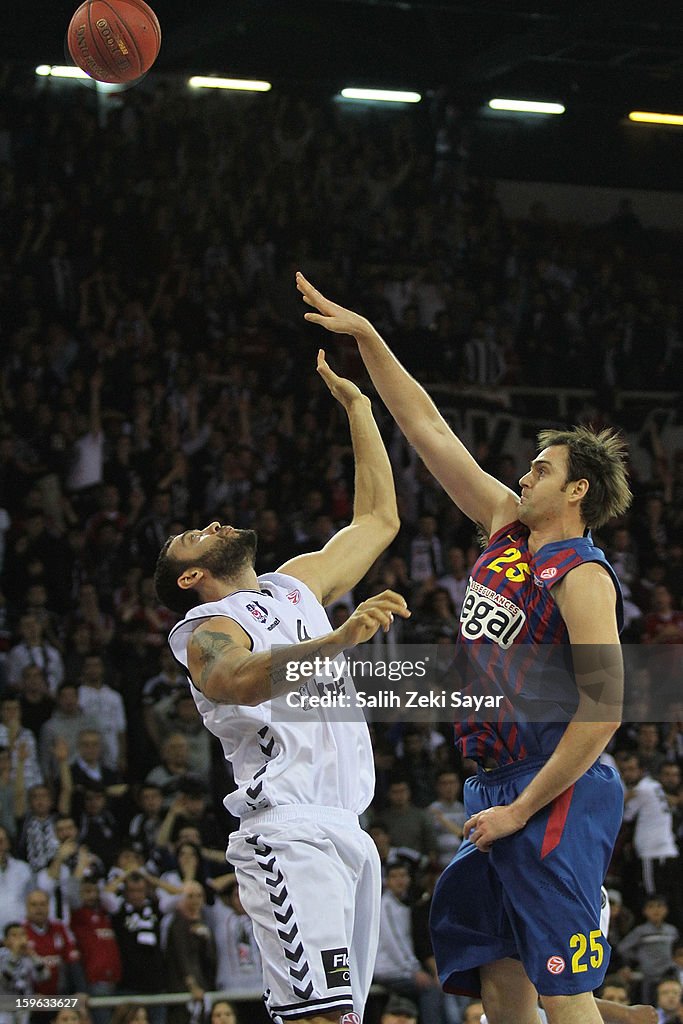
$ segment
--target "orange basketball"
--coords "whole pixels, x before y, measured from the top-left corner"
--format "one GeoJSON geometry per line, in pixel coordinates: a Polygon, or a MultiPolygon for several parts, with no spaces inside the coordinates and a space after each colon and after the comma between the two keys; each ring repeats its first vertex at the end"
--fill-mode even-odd
{"type": "Polygon", "coordinates": [[[75,63],[93,79],[107,83],[121,83],[133,81],[143,75],[153,64],[159,52],[161,41],[161,31],[157,17],[144,0],[85,0],[74,14],[69,25],[67,37],[69,51],[75,63]]]}

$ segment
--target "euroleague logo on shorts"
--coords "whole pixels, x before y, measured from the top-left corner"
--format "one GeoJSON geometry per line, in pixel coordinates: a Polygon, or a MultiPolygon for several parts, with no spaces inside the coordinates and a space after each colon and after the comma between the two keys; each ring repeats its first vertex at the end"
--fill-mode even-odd
{"type": "Polygon", "coordinates": [[[548,958],[546,965],[548,972],[554,975],[560,974],[564,971],[566,966],[565,961],[560,955],[555,955],[548,958]]]}
{"type": "Polygon", "coordinates": [[[557,574],[558,570],[555,566],[550,566],[542,570],[540,574],[540,578],[544,580],[548,580],[553,579],[557,574]]]}

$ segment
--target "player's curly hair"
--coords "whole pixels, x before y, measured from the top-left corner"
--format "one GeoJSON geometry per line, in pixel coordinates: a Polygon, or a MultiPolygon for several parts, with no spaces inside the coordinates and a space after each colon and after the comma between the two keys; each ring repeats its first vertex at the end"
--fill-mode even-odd
{"type": "Polygon", "coordinates": [[[564,446],[567,450],[567,482],[584,479],[589,482],[589,488],[580,505],[581,518],[589,529],[598,529],[611,519],[623,515],[631,504],[632,496],[627,477],[627,449],[623,437],[617,432],[609,428],[596,431],[590,426],[580,425],[568,430],[547,429],[540,432],[537,437],[539,452],[550,446],[564,446]]]}
{"type": "Polygon", "coordinates": [[[188,560],[181,560],[169,555],[169,546],[175,538],[172,536],[167,539],[158,556],[155,568],[154,579],[156,593],[161,603],[173,611],[184,616],[191,608],[198,604],[200,599],[193,589],[183,590],[177,584],[178,577],[193,563],[188,560]]]}

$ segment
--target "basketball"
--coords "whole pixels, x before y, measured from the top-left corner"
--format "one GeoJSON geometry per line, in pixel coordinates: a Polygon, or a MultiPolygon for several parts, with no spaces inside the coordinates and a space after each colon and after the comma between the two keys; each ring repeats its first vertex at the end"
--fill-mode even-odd
{"type": "Polygon", "coordinates": [[[159,52],[161,41],[161,31],[157,17],[144,0],[86,0],[75,12],[69,25],[67,37],[69,51],[74,62],[94,80],[106,83],[121,83],[133,81],[141,76],[152,66],[159,52]]]}

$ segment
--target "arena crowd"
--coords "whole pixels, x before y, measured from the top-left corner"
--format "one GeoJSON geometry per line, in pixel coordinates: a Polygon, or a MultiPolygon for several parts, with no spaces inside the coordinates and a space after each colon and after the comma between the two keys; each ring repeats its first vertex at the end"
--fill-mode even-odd
{"type": "MultiPolygon", "coordinates": [[[[277,97],[192,97],[168,83],[124,93],[104,119],[89,89],[12,88],[6,68],[0,107],[0,784],[0,992],[143,994],[190,991],[190,1004],[146,1009],[151,1024],[200,1021],[205,991],[259,988],[260,960],[224,849],[234,824],[221,804],[232,780],[217,743],[205,730],[165,639],[176,618],[156,599],[152,574],[167,535],[215,520],[258,530],[257,571],[272,571],[293,554],[320,548],[352,515],[352,458],[343,418],[314,374],[317,339],[304,322],[292,275],[300,268],[332,297],[368,315],[418,379],[486,400],[515,385],[588,388],[584,416],[625,427],[645,452],[649,473],[633,474],[634,506],[599,538],[624,585],[628,644],[643,650],[635,669],[651,691],[647,647],[665,651],[679,689],[683,630],[683,450],[667,451],[656,415],[642,433],[619,420],[618,395],[625,389],[676,391],[683,373],[680,309],[680,235],[645,228],[626,202],[603,224],[557,223],[540,201],[519,221],[505,216],[492,182],[467,175],[466,134],[454,130],[444,105],[402,113],[354,115],[339,105],[277,97]]],[[[467,1000],[443,996],[436,981],[426,922],[434,880],[462,841],[462,782],[474,768],[456,755],[449,722],[372,725],[377,771],[376,798],[364,823],[381,853],[385,882],[376,980],[425,1024],[459,1024],[475,1019],[467,1000]]],[[[661,1022],[683,1022],[683,905],[680,851],[683,838],[683,703],[673,691],[663,720],[624,723],[606,754],[619,767],[625,791],[624,824],[606,883],[611,908],[609,998],[657,1005],[661,1022]]],[[[403,631],[394,626],[385,643],[454,644],[469,569],[479,552],[476,533],[394,431],[376,402],[395,472],[402,524],[398,538],[352,595],[328,610],[335,625],[364,597],[390,586],[404,595],[414,615],[403,631]]],[[[495,439],[479,438],[478,458],[513,487],[533,450],[496,449],[495,439]]],[[[331,366],[368,387],[353,345],[326,337],[331,366]]],[[[108,1024],[112,1010],[95,1009],[93,1024],[108,1024]]],[[[146,1011],[133,1007],[127,1019],[144,1022],[146,1011]]]]}

